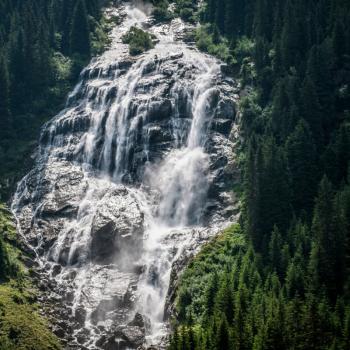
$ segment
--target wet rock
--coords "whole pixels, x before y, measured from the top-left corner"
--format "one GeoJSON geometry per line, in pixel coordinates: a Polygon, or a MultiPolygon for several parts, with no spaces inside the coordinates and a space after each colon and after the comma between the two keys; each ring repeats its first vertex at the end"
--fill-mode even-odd
{"type": "Polygon", "coordinates": [[[224,75],[230,75],[232,72],[229,66],[230,65],[224,64],[223,63],[220,67],[221,71],[224,75]]]}
{"type": "Polygon", "coordinates": [[[172,105],[170,100],[166,99],[164,100],[158,100],[151,103],[148,110],[147,118],[149,122],[153,122],[162,120],[167,119],[172,115],[172,105]]]}
{"type": "Polygon", "coordinates": [[[64,338],[66,334],[64,330],[60,327],[56,326],[53,329],[53,333],[59,338],[64,338]]]}
{"type": "Polygon", "coordinates": [[[141,243],[143,226],[143,215],[136,201],[123,185],[105,194],[104,199],[100,206],[97,210],[93,218],[91,230],[91,258],[97,261],[105,261],[119,252],[122,254],[129,249],[137,250],[138,244],[141,243]],[[121,252],[122,248],[126,251],[121,252]]]}
{"type": "Polygon", "coordinates": [[[75,321],[79,323],[80,325],[84,325],[86,319],[87,311],[82,307],[78,307],[75,311],[74,317],[75,321]]]}
{"type": "Polygon", "coordinates": [[[213,130],[227,136],[230,134],[232,125],[232,120],[230,119],[214,119],[211,126],[213,130]]]}
{"type": "Polygon", "coordinates": [[[25,256],[24,255],[21,259],[21,260],[26,267],[29,268],[38,267],[38,263],[34,260],[32,258],[25,256]]]}
{"type": "Polygon", "coordinates": [[[145,328],[145,323],[144,318],[141,313],[136,313],[133,320],[127,325],[132,326],[136,326],[140,328],[145,328]]]}
{"type": "Polygon", "coordinates": [[[147,127],[148,139],[149,143],[153,145],[154,144],[171,141],[173,138],[171,134],[165,129],[161,126],[157,125],[150,125],[147,127]]]}
{"type": "Polygon", "coordinates": [[[77,342],[80,344],[85,344],[89,339],[90,331],[88,329],[84,328],[83,329],[79,331],[76,335],[77,342]]]}
{"type": "Polygon", "coordinates": [[[235,118],[236,114],[236,110],[235,101],[231,98],[224,97],[219,101],[218,106],[215,113],[215,118],[229,120],[233,121],[235,118]]]}
{"type": "Polygon", "coordinates": [[[62,266],[57,264],[55,264],[52,269],[51,275],[53,276],[51,277],[56,277],[62,270],[62,266]]]}
{"type": "Polygon", "coordinates": [[[144,333],[139,327],[135,326],[128,326],[126,327],[119,327],[114,331],[112,335],[103,336],[97,341],[96,345],[102,347],[100,348],[108,350],[129,349],[136,349],[143,344],[145,340],[144,333]]]}

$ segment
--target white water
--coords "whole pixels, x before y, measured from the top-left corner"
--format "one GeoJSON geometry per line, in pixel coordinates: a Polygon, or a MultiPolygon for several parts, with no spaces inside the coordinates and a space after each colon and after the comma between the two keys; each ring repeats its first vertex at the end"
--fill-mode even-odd
{"type": "MultiPolygon", "coordinates": [[[[156,35],[158,42],[154,48],[137,59],[126,72],[117,64],[128,56],[128,47],[121,42],[121,37],[132,25],[143,26],[148,20],[147,10],[125,5],[126,19],[114,30],[111,48],[102,56],[90,64],[82,75],[88,74],[90,79],[80,82],[69,97],[67,108],[49,124],[49,143],[40,149],[44,159],[64,159],[70,166],[83,170],[83,177],[78,180],[73,190],[79,192],[85,183],[84,195],[76,200],[77,212],[75,218],[65,221],[54,244],[47,253],[40,257],[42,263],[49,262],[61,263],[62,259],[66,261],[56,279],[62,285],[73,270],[76,274],[74,288],[73,314],[83,303],[87,310],[86,328],[93,329],[91,318],[94,308],[101,300],[110,299],[117,288],[123,294],[134,280],[134,275],[129,271],[132,266],[144,266],[143,273],[137,282],[133,314],[138,311],[150,320],[151,326],[147,336],[148,343],[158,343],[167,332],[164,316],[164,309],[172,265],[184,252],[195,249],[194,241],[206,230],[202,223],[210,180],[209,157],[205,148],[210,124],[214,112],[211,107],[216,91],[216,81],[220,73],[220,62],[193,49],[175,38],[176,32],[181,31],[183,24],[177,20],[170,26],[154,26],[149,29],[156,35]],[[166,151],[162,160],[145,162],[141,181],[134,183],[129,159],[137,142],[139,124],[145,122],[157,91],[142,89],[144,71],[157,61],[153,79],[163,72],[162,58],[183,54],[182,60],[193,67],[192,77],[186,81],[179,70],[172,73],[174,83],[169,93],[174,111],[171,121],[174,139],[173,147],[166,151]],[[143,245],[141,256],[123,250],[108,270],[104,270],[90,260],[91,231],[97,216],[107,217],[120,222],[121,228],[134,220],[138,210],[143,213],[143,245]],[[72,129],[79,118],[91,120],[89,128],[79,136],[59,134],[58,130],[67,123],[72,129]],[[179,97],[185,94],[191,119],[188,127],[180,118],[179,97]],[[124,203],[120,204],[120,197],[112,195],[124,190],[126,180],[127,193],[123,198],[124,203]],[[117,69],[110,76],[110,68],[117,65],[117,69]],[[115,98],[110,98],[111,93],[115,93],[115,98]],[[135,107],[135,95],[138,101],[135,107]]],[[[53,177],[52,187],[46,201],[36,208],[33,218],[34,223],[41,210],[55,197],[61,174],[55,169],[51,170],[48,165],[46,173],[53,177]]],[[[18,205],[25,193],[20,188],[14,201],[14,210],[20,217],[18,205]]],[[[144,157],[148,160],[150,146],[146,137],[142,144],[144,157]]],[[[107,326],[112,322],[107,318],[100,323],[107,326]]],[[[97,337],[92,335],[88,348],[97,337]]],[[[127,315],[125,322],[131,320],[133,315],[127,315]]],[[[218,230],[219,226],[212,229],[211,235],[218,230]]],[[[25,180],[20,187],[26,187],[25,180]]],[[[40,240],[36,249],[40,248],[40,240]]]]}

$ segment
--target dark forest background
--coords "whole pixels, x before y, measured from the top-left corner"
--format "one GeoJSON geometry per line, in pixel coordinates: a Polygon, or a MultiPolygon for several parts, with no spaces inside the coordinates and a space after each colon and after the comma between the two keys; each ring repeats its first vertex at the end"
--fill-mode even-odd
{"type": "Polygon", "coordinates": [[[242,139],[240,154],[243,173],[241,193],[242,199],[242,213],[240,224],[228,230],[206,247],[192,262],[181,278],[177,295],[177,315],[171,349],[229,349],[233,350],[288,349],[350,349],[350,343],[350,140],[350,2],[346,0],[206,0],[204,9],[197,9],[188,1],[180,1],[180,9],[189,20],[201,19],[202,25],[196,34],[197,45],[203,50],[216,55],[227,62],[227,69],[241,80],[243,88],[240,123],[242,139]]]}

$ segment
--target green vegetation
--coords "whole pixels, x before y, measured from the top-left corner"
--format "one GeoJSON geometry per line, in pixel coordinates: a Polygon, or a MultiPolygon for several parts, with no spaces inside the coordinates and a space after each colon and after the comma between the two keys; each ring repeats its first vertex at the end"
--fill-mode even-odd
{"type": "Polygon", "coordinates": [[[196,29],[195,37],[198,48],[201,50],[217,57],[224,61],[231,62],[234,60],[234,56],[231,53],[229,49],[227,39],[223,38],[217,32],[215,36],[210,33],[210,25],[204,25],[196,29]]]}
{"type": "Polygon", "coordinates": [[[349,334],[350,307],[345,298],[338,298],[334,306],[330,306],[325,290],[315,292],[313,284],[314,272],[312,267],[314,263],[312,256],[309,261],[304,259],[305,252],[310,251],[310,232],[298,221],[290,232],[291,243],[283,243],[280,233],[276,227],[269,244],[267,263],[261,255],[255,253],[239,226],[233,226],[204,247],[201,253],[191,262],[181,278],[177,294],[177,319],[169,350],[190,349],[211,350],[260,349],[348,349],[350,339],[349,334]]]}
{"type": "Polygon", "coordinates": [[[49,0],[29,0],[25,1],[7,0],[0,0],[0,15],[1,19],[0,28],[0,198],[6,201],[16,182],[30,166],[31,160],[30,156],[35,146],[40,126],[62,108],[67,94],[75,83],[82,67],[86,65],[91,56],[101,52],[108,43],[107,33],[110,27],[108,22],[101,14],[99,1],[95,0],[49,0]]]}
{"type": "Polygon", "coordinates": [[[186,21],[195,22],[198,20],[197,9],[198,11],[198,6],[196,1],[188,0],[176,0],[174,1],[175,5],[175,15],[179,17],[186,21]]]}
{"type": "Polygon", "coordinates": [[[161,22],[167,22],[174,18],[173,14],[169,10],[169,2],[166,0],[154,0],[152,1],[151,1],[154,7],[153,12],[152,14],[156,21],[161,22]]]}
{"type": "Polygon", "coordinates": [[[246,96],[241,99],[242,167],[243,196],[242,200],[241,233],[236,233],[237,237],[243,236],[246,242],[239,250],[229,237],[218,247],[216,241],[209,245],[184,273],[178,290],[177,307],[178,315],[170,349],[255,349],[348,349],[350,345],[350,142],[350,93],[349,89],[350,61],[350,5],[348,1],[324,0],[320,1],[242,0],[207,0],[201,13],[203,24],[196,34],[198,47],[225,60],[233,73],[239,76],[246,96]]]}
{"type": "Polygon", "coordinates": [[[57,350],[61,349],[58,339],[49,331],[47,324],[39,314],[38,306],[34,303],[35,295],[25,283],[20,283],[17,281],[0,285],[0,350],[57,350]]]}
{"type": "Polygon", "coordinates": [[[198,21],[199,15],[198,10],[198,6],[196,1],[186,0],[179,0],[171,1],[172,5],[170,10],[169,4],[169,0],[151,0],[152,5],[154,6],[153,15],[156,21],[162,22],[166,22],[176,17],[179,17],[186,21],[194,23],[198,21]]]}
{"type": "Polygon", "coordinates": [[[4,205],[0,204],[0,283],[6,281],[11,278],[21,277],[22,273],[21,265],[18,263],[19,259],[20,251],[15,248],[16,240],[16,228],[12,221],[12,216],[10,212],[6,209],[4,205]]]}
{"type": "Polygon", "coordinates": [[[0,350],[57,350],[61,349],[58,339],[51,333],[46,322],[39,314],[39,310],[38,306],[35,302],[35,291],[31,285],[27,275],[27,271],[21,262],[22,252],[16,246],[16,229],[12,221],[13,219],[9,211],[2,205],[0,205],[0,350]]]}
{"type": "Polygon", "coordinates": [[[133,26],[130,29],[127,33],[123,35],[122,39],[123,43],[128,44],[129,44],[129,51],[131,55],[138,55],[144,52],[153,48],[154,44],[152,36],[148,33],[139,28],[133,26]]]}

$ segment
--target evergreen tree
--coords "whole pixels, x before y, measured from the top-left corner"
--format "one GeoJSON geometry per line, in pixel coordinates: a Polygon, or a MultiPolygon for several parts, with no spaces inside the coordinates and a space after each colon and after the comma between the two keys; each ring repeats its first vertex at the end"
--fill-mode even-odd
{"type": "Polygon", "coordinates": [[[282,277],[283,271],[281,270],[282,266],[282,256],[281,258],[282,248],[283,242],[279,231],[277,227],[275,226],[271,235],[271,237],[269,245],[269,261],[271,265],[276,271],[279,276],[282,277]]]}
{"type": "Polygon", "coordinates": [[[86,8],[85,4],[85,0],[78,0],[74,10],[73,15],[70,36],[70,51],[72,54],[76,53],[86,57],[90,56],[91,47],[90,46],[89,27],[86,8]]]}
{"type": "Polygon", "coordinates": [[[226,5],[225,4],[226,0],[216,0],[216,6],[215,19],[215,23],[219,30],[221,34],[225,34],[225,9],[226,5]]]}
{"type": "Polygon", "coordinates": [[[5,140],[9,140],[12,134],[12,123],[10,111],[10,95],[9,76],[7,67],[7,63],[3,55],[0,54],[0,139],[2,144],[5,140]]]}
{"type": "Polygon", "coordinates": [[[334,192],[332,186],[325,176],[320,183],[319,193],[316,202],[315,211],[313,221],[313,231],[315,239],[310,263],[313,277],[313,286],[317,288],[325,287],[331,300],[335,301],[337,295],[342,289],[344,281],[344,271],[343,264],[345,264],[345,255],[344,244],[345,238],[343,229],[339,227],[338,215],[334,210],[333,202],[334,198],[334,192]]]}
{"type": "Polygon", "coordinates": [[[304,210],[311,215],[314,203],[314,199],[317,189],[316,182],[318,177],[317,160],[316,150],[310,130],[307,123],[303,120],[300,120],[294,131],[288,138],[286,145],[288,164],[291,175],[292,193],[292,202],[295,213],[299,215],[302,210],[304,210]]]}
{"type": "Polygon", "coordinates": [[[231,348],[229,329],[227,321],[224,315],[222,315],[215,341],[216,345],[215,348],[216,350],[225,349],[230,350],[231,348]]]}
{"type": "Polygon", "coordinates": [[[317,94],[317,90],[315,85],[309,76],[307,76],[304,81],[303,86],[300,92],[301,104],[301,112],[304,119],[308,122],[310,126],[315,140],[317,145],[323,144],[324,140],[322,120],[321,107],[319,103],[317,94]]]}

